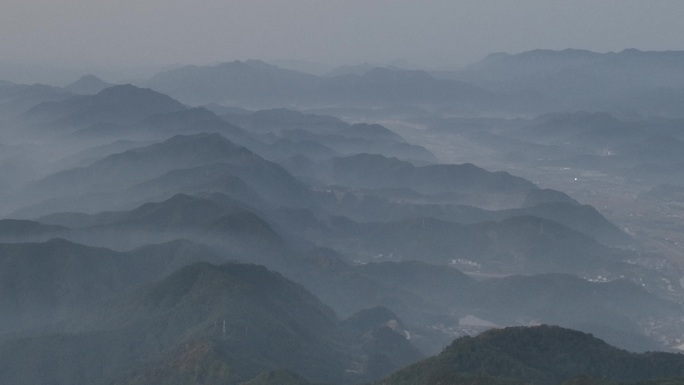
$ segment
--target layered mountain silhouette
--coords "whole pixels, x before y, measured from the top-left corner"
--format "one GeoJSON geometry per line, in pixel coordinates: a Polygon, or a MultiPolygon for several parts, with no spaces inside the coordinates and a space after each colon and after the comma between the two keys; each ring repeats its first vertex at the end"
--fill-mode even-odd
{"type": "Polygon", "coordinates": [[[303,130],[311,132],[315,134],[334,133],[349,127],[349,124],[338,118],[332,116],[306,113],[301,112],[291,109],[282,108],[253,111],[243,111],[222,113],[217,112],[221,117],[251,132],[260,133],[279,133],[286,130],[303,130]]]}
{"type": "Polygon", "coordinates": [[[269,103],[276,104],[280,101],[287,99],[294,101],[299,100],[305,95],[315,89],[317,81],[315,76],[273,66],[257,60],[249,60],[244,62],[238,61],[206,67],[194,66],[188,66],[160,73],[149,80],[149,86],[185,102],[195,104],[203,104],[214,103],[235,105],[257,103],[262,106],[269,103]]]}
{"type": "Polygon", "coordinates": [[[335,102],[340,101],[355,105],[370,103],[386,105],[406,103],[424,103],[447,104],[457,102],[471,106],[486,101],[491,102],[496,99],[494,95],[484,90],[463,82],[449,81],[440,80],[423,71],[386,68],[374,68],[360,75],[348,75],[332,78],[324,82],[321,86],[321,94],[323,99],[335,102]]]}
{"type": "Polygon", "coordinates": [[[84,127],[93,124],[130,124],[153,114],[183,110],[185,106],[170,97],[148,89],[143,89],[127,84],[107,88],[94,95],[80,96],[57,102],[45,102],[34,107],[25,114],[30,121],[43,122],[51,122],[65,128],[84,127]]]}
{"type": "Polygon", "coordinates": [[[7,119],[14,119],[35,106],[44,102],[56,102],[65,100],[74,97],[72,93],[60,88],[40,84],[28,85],[20,85],[9,83],[0,85],[0,116],[7,119]]]}
{"type": "Polygon", "coordinates": [[[640,332],[641,326],[651,317],[662,319],[671,319],[679,312],[680,306],[672,302],[662,300],[644,290],[635,283],[625,280],[618,280],[600,283],[590,282],[568,274],[542,274],[533,276],[512,276],[479,283],[472,296],[472,302],[465,298],[465,302],[472,306],[471,311],[479,317],[500,324],[508,324],[514,319],[522,323],[549,323],[591,332],[614,345],[633,351],[644,351],[657,349],[658,343],[640,332]]]}
{"type": "Polygon", "coordinates": [[[147,82],[150,87],[189,104],[204,104],[217,103],[262,108],[272,106],[287,106],[299,103],[317,106],[344,104],[385,106],[404,103],[417,103],[456,104],[465,109],[475,107],[480,108],[493,103],[500,104],[499,97],[483,89],[461,82],[437,79],[426,72],[393,68],[373,68],[361,74],[346,74],[334,77],[322,77],[284,69],[256,60],[223,63],[215,66],[188,66],[159,73],[147,82]]]}
{"type": "Polygon", "coordinates": [[[684,53],[677,51],[651,52],[632,49],[627,49],[620,52],[600,53],[579,49],[553,50],[538,49],[517,54],[511,54],[499,53],[490,55],[480,62],[472,65],[464,71],[474,76],[486,72],[498,74],[499,79],[524,79],[526,75],[535,75],[541,78],[545,76],[568,73],[572,71],[593,73],[611,81],[627,80],[627,84],[633,84],[657,86],[682,86],[684,79],[678,71],[684,63],[684,53]],[[641,76],[633,76],[637,73],[641,76]]]}
{"type": "Polygon", "coordinates": [[[532,216],[509,217],[499,222],[486,222],[467,225],[430,218],[414,218],[382,223],[377,222],[359,223],[338,217],[321,230],[330,247],[357,255],[362,260],[419,260],[440,264],[447,264],[455,260],[472,261],[487,271],[496,271],[509,274],[514,273],[571,272],[585,276],[604,275],[611,271],[618,276],[633,270],[626,261],[628,252],[604,246],[589,236],[572,230],[558,223],[532,216]]]}
{"type": "Polygon", "coordinates": [[[419,326],[437,324],[448,331],[450,327],[468,326],[468,318],[476,317],[480,319],[474,329],[480,331],[496,325],[552,323],[591,332],[622,348],[638,351],[657,349],[661,343],[643,329],[653,317],[674,323],[682,309],[676,303],[661,299],[638,285],[624,279],[606,282],[593,282],[568,274],[544,274],[525,276],[492,277],[487,274],[468,276],[457,268],[473,270],[472,262],[462,260],[451,268],[417,261],[391,262],[373,262],[355,266],[343,262],[330,251],[322,249],[310,254],[305,261],[311,269],[308,273],[298,275],[297,280],[305,284],[327,303],[331,304],[340,315],[350,317],[360,309],[382,306],[390,309],[410,325],[411,340],[425,354],[434,354],[442,349],[444,332],[419,326]]]}
{"type": "Polygon", "coordinates": [[[355,156],[340,158],[334,158],[330,163],[329,178],[335,183],[352,187],[379,188],[408,188],[427,195],[450,194],[495,193],[506,193],[519,192],[537,188],[533,183],[523,179],[504,172],[489,172],[472,164],[450,165],[432,165],[417,167],[408,162],[371,154],[361,154],[355,156]]]}
{"type": "Polygon", "coordinates": [[[350,155],[365,153],[378,153],[386,156],[429,163],[437,162],[436,157],[423,147],[410,144],[401,136],[378,124],[349,124],[337,118],[325,115],[307,114],[287,109],[271,109],[252,112],[231,113],[220,115],[226,120],[239,126],[252,133],[262,135],[274,135],[265,139],[273,143],[270,149],[265,149],[263,153],[266,156],[275,151],[271,156],[278,160],[299,155],[314,159],[327,159],[341,154],[350,155]]]}
{"type": "MultiPolygon", "coordinates": [[[[262,197],[275,204],[306,205],[309,192],[306,185],[293,177],[279,165],[267,161],[244,147],[238,146],[218,134],[197,134],[193,135],[179,135],[160,143],[133,149],[120,153],[111,155],[86,167],[72,169],[54,174],[38,182],[31,188],[30,195],[35,195],[34,201],[48,198],[52,199],[43,204],[44,208],[38,207],[27,210],[33,216],[48,214],[47,210],[54,212],[60,207],[75,211],[93,211],[92,206],[101,205],[109,199],[120,199],[107,193],[114,191],[123,191],[134,187],[138,189],[155,188],[151,186],[135,186],[164,176],[167,184],[172,183],[173,174],[165,175],[173,171],[209,167],[203,171],[209,180],[203,183],[220,182],[221,178],[229,174],[239,178],[262,197]],[[88,201],[94,199],[94,204],[88,201]]],[[[179,178],[176,185],[181,189],[186,183],[187,179],[179,178]]],[[[171,195],[184,191],[171,189],[171,195]]]]}
{"type": "Polygon", "coordinates": [[[69,233],[69,228],[57,225],[49,225],[34,221],[27,220],[3,219],[0,222],[0,242],[28,242],[45,241],[54,238],[63,237],[69,233]]]}
{"type": "Polygon", "coordinates": [[[261,262],[270,261],[278,256],[289,254],[290,247],[280,234],[276,232],[268,222],[255,213],[253,209],[221,194],[211,194],[206,198],[194,197],[183,194],[178,194],[162,202],[147,203],[130,211],[118,212],[107,212],[89,216],[81,215],[76,217],[72,214],[51,215],[47,218],[52,222],[81,223],[91,223],[91,227],[83,227],[78,230],[73,230],[71,237],[77,240],[118,249],[126,249],[151,243],[167,242],[176,239],[188,239],[193,241],[217,246],[236,259],[261,262]]]}
{"type": "Polygon", "coordinates": [[[680,356],[661,353],[636,354],[618,350],[586,333],[633,352],[682,349],[681,225],[683,190],[682,52],[626,52],[601,54],[582,50],[539,50],[518,54],[496,54],[464,70],[431,72],[364,65],[317,76],[253,60],[171,69],[134,85],[112,85],[89,75],[64,88],[0,82],[0,333],[0,384],[293,384],[326,383],[615,385],[628,383],[661,384],[660,377],[682,378],[680,356]]]}
{"type": "Polygon", "coordinates": [[[102,301],[115,298],[137,287],[168,274],[174,269],[201,260],[216,262],[220,260],[216,253],[206,248],[192,245],[187,242],[175,242],[162,245],[148,246],[123,253],[113,251],[109,249],[86,246],[61,239],[54,239],[43,243],[1,243],[0,272],[0,285],[4,288],[0,294],[0,301],[4,310],[0,319],[0,334],[15,330],[50,327],[57,328],[59,323],[86,316],[102,301]]]}
{"type": "Polygon", "coordinates": [[[424,164],[433,164],[436,160],[433,154],[423,147],[409,144],[402,138],[383,127],[378,125],[371,125],[357,124],[335,133],[319,135],[302,130],[292,130],[283,132],[282,137],[299,142],[304,141],[320,143],[337,152],[345,155],[370,154],[378,154],[390,157],[395,157],[424,164]],[[384,141],[378,138],[385,137],[384,141]]]}
{"type": "Polygon", "coordinates": [[[651,52],[627,49],[620,52],[598,53],[584,50],[568,49],[559,51],[539,49],[515,54],[498,53],[490,55],[483,60],[460,71],[436,73],[438,77],[467,81],[479,86],[506,92],[533,90],[560,101],[565,109],[618,110],[632,109],[644,114],[674,114],[678,117],[677,109],[681,109],[681,90],[684,82],[680,69],[684,66],[684,54],[680,51],[651,52]]]}
{"type": "Polygon", "coordinates": [[[383,222],[425,217],[465,224],[470,224],[491,221],[499,221],[518,216],[533,216],[553,221],[589,236],[607,245],[627,245],[633,242],[628,235],[604,217],[594,208],[588,205],[581,205],[568,197],[558,196],[554,193],[549,193],[545,199],[534,195],[543,194],[543,190],[534,189],[528,191],[521,208],[494,210],[487,210],[472,206],[448,202],[459,201],[459,197],[427,196],[405,189],[366,189],[362,190],[336,189],[336,194],[343,197],[328,207],[331,213],[361,222],[378,221],[383,222]]]}
{"type": "Polygon", "coordinates": [[[363,372],[355,375],[344,372],[353,365],[353,357],[333,312],[300,286],[262,267],[253,265],[228,264],[219,266],[202,263],[183,268],[157,283],[139,290],[93,319],[90,332],[11,339],[0,343],[1,369],[0,379],[9,382],[39,382],[48,380],[58,384],[79,384],[107,380],[119,383],[162,383],[173,380],[196,381],[201,378],[204,383],[240,383],[268,370],[284,368],[315,381],[336,382],[346,378],[363,377],[363,372]],[[22,363],[33,362],[32,368],[22,363]]]}

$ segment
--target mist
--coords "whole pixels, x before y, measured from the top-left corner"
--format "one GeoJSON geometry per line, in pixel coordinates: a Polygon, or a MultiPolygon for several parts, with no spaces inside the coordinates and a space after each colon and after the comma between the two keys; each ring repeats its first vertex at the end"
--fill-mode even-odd
{"type": "Polygon", "coordinates": [[[208,65],[228,61],[254,59],[285,62],[320,63],[329,67],[367,62],[378,65],[398,64],[403,67],[423,69],[457,69],[476,62],[493,52],[517,53],[538,48],[556,49],[581,48],[599,52],[618,52],[627,48],[646,50],[673,50],[684,49],[679,38],[683,33],[680,21],[684,14],[684,8],[676,1],[659,2],[657,6],[638,1],[576,2],[565,4],[524,1],[513,4],[503,1],[471,1],[422,3],[413,1],[387,2],[296,1],[292,2],[262,1],[256,3],[206,0],[200,3],[148,1],[143,4],[106,1],[95,4],[77,0],[61,1],[57,3],[11,0],[6,6],[0,21],[3,39],[0,43],[0,61],[5,74],[3,79],[21,82],[39,81],[63,86],[76,79],[76,72],[96,74],[112,82],[131,81],[172,66],[189,64],[208,65]]]}
{"type": "Polygon", "coordinates": [[[479,1],[417,3],[409,1],[113,2],[9,2],[0,20],[0,383],[25,384],[322,384],[538,383],[556,385],[573,383],[660,384],[658,378],[684,379],[684,227],[684,48],[681,41],[684,9],[678,2],[584,1],[570,3],[479,1]]]}

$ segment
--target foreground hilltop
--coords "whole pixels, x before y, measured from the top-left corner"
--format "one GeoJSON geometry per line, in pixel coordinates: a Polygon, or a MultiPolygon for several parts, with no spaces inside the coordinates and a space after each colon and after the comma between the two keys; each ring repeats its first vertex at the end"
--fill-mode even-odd
{"type": "MultiPolygon", "coordinates": [[[[537,327],[515,327],[491,330],[474,337],[466,337],[456,340],[439,355],[420,362],[399,371],[382,381],[381,385],[484,384],[601,384],[632,383],[660,378],[684,377],[684,356],[679,354],[659,353],[638,354],[615,348],[589,334],[553,326],[542,325],[537,327]]],[[[684,383],[684,379],[670,383],[684,383]]],[[[656,384],[669,382],[652,382],[656,384]]]]}
{"type": "Polygon", "coordinates": [[[0,383],[92,384],[107,381],[124,384],[144,383],[164,384],[173,379],[183,379],[184,383],[238,383],[258,375],[262,371],[281,367],[300,373],[308,378],[330,382],[342,376],[350,361],[334,313],[302,287],[261,266],[237,264],[213,265],[200,262],[178,270],[160,281],[137,290],[105,309],[91,313],[90,317],[70,323],[84,323],[79,332],[38,335],[33,337],[10,339],[0,344],[0,383]]]}

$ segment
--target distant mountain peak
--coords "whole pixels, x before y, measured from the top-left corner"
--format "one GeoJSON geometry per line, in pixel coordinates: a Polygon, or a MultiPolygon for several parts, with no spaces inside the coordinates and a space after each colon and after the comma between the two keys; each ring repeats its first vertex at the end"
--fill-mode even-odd
{"type": "Polygon", "coordinates": [[[102,90],[96,96],[102,100],[106,100],[118,98],[143,97],[150,97],[149,96],[171,98],[158,92],[152,90],[148,88],[142,88],[135,86],[131,84],[123,84],[121,85],[115,85],[102,90]]]}
{"type": "Polygon", "coordinates": [[[168,96],[147,88],[140,88],[130,84],[108,87],[93,95],[80,95],[56,102],[44,102],[30,109],[27,113],[31,119],[50,120],[70,129],[98,124],[128,124],[136,122],[151,115],[168,112],[172,112],[187,109],[183,104],[168,96]]]}
{"type": "Polygon", "coordinates": [[[94,75],[91,74],[82,76],[80,79],[64,88],[73,93],[83,95],[96,94],[107,88],[111,87],[113,85],[106,82],[94,75]]]}
{"type": "Polygon", "coordinates": [[[375,67],[364,74],[361,78],[368,80],[373,80],[396,81],[400,80],[409,81],[433,81],[434,77],[422,70],[409,70],[386,67],[375,67]]]}

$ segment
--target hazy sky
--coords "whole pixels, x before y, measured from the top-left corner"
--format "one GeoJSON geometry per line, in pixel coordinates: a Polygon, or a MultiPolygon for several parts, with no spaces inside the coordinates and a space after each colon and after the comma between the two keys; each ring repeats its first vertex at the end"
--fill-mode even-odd
{"type": "Polygon", "coordinates": [[[536,48],[580,48],[603,52],[634,48],[645,50],[684,50],[684,1],[630,0],[511,0],[505,1],[469,0],[245,0],[3,0],[0,9],[0,62],[37,62],[79,67],[156,66],[172,64],[205,64],[238,59],[289,60],[317,61],[328,64],[389,63],[399,59],[412,65],[442,68],[456,68],[479,60],[489,53],[500,51],[515,53],[536,48]]]}

